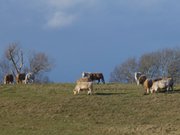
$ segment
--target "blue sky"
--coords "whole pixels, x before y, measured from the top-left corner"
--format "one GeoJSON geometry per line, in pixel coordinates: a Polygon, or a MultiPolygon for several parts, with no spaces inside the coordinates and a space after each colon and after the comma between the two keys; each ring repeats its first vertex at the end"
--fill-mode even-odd
{"type": "Polygon", "coordinates": [[[145,53],[155,51],[164,48],[176,47],[180,46],[180,16],[180,0],[99,0],[0,0],[0,52],[1,56],[7,44],[14,42],[19,42],[20,44],[27,52],[33,50],[46,53],[54,60],[56,65],[49,75],[51,80],[58,82],[73,82],[80,77],[82,71],[99,72],[103,72],[105,76],[105,80],[108,81],[110,73],[111,73],[116,65],[118,65],[130,57],[138,57],[145,53]]]}

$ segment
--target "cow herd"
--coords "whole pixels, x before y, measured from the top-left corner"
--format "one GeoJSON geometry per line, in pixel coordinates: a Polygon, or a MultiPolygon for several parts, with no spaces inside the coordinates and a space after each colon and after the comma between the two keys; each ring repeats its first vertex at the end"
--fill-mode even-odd
{"type": "MultiPolygon", "coordinates": [[[[146,77],[146,75],[145,75],[140,72],[135,72],[134,77],[137,84],[137,85],[141,85],[143,86],[145,90],[145,94],[153,93],[157,92],[162,89],[166,89],[167,91],[172,90],[173,90],[173,87],[174,83],[173,78],[169,77],[158,78],[152,79],[146,77]]],[[[87,90],[88,91],[87,93],[88,95],[93,93],[93,81],[99,81],[97,82],[99,85],[100,81],[104,84],[105,84],[103,73],[96,73],[86,72],[82,72],[82,78],[81,78],[76,81],[76,85],[73,91],[74,94],[78,94],[81,91],[87,90]]],[[[35,78],[34,74],[31,72],[30,72],[26,74],[24,73],[18,73],[15,77],[11,74],[5,75],[4,78],[4,84],[15,84],[13,83],[22,84],[26,84],[33,83],[35,78]]]]}
{"type": "Polygon", "coordinates": [[[34,74],[31,72],[30,72],[26,74],[24,73],[18,73],[14,78],[13,74],[8,74],[4,76],[4,84],[15,84],[13,83],[20,84],[26,84],[33,83],[35,78],[34,74]]]}
{"type": "MultiPolygon", "coordinates": [[[[173,78],[169,77],[158,78],[152,79],[146,77],[146,75],[145,75],[140,72],[135,72],[134,77],[137,84],[137,85],[141,85],[144,86],[145,92],[145,94],[153,93],[157,92],[162,89],[166,89],[167,91],[172,90],[173,92],[173,87],[174,83],[173,78]]],[[[93,81],[98,81],[98,85],[100,83],[100,79],[104,84],[105,82],[104,77],[102,73],[96,73],[86,72],[82,72],[82,78],[76,81],[76,85],[73,91],[75,95],[81,91],[87,90],[88,91],[87,94],[92,94],[93,90],[93,81]]]]}
{"type": "Polygon", "coordinates": [[[162,89],[166,89],[167,91],[172,90],[173,92],[173,87],[174,83],[173,78],[169,77],[164,77],[152,79],[146,77],[146,75],[145,75],[140,72],[135,72],[135,79],[137,83],[138,86],[139,84],[143,85],[145,90],[145,94],[147,94],[157,92],[162,89]]]}

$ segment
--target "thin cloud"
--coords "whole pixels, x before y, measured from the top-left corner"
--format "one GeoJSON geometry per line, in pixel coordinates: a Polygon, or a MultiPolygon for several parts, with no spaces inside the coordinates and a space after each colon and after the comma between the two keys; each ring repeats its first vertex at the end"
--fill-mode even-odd
{"type": "Polygon", "coordinates": [[[54,14],[48,21],[46,25],[46,27],[51,28],[59,29],[60,28],[70,25],[77,19],[77,16],[72,14],[68,14],[61,12],[58,12],[54,13],[54,14]]]}
{"type": "Polygon", "coordinates": [[[60,29],[64,27],[66,27],[73,24],[78,18],[78,15],[80,11],[80,9],[84,9],[95,6],[99,0],[65,0],[48,0],[46,1],[47,9],[48,9],[46,14],[48,15],[47,20],[47,22],[45,24],[46,28],[55,29],[60,29]],[[75,9],[77,10],[74,10],[75,9]]]}

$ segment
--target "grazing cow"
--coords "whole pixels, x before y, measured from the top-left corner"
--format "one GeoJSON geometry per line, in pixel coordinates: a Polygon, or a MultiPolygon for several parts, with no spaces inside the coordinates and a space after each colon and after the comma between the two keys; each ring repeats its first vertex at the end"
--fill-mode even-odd
{"type": "Polygon", "coordinates": [[[167,91],[172,90],[173,92],[173,86],[174,82],[172,78],[163,78],[160,80],[154,81],[152,86],[151,89],[151,93],[156,92],[160,89],[166,89],[167,91]]]}
{"type": "Polygon", "coordinates": [[[88,90],[88,94],[87,92],[88,95],[92,94],[93,88],[93,82],[77,82],[75,87],[73,91],[74,92],[74,96],[75,95],[81,91],[86,90],[88,90]]]}
{"type": "Polygon", "coordinates": [[[89,78],[93,81],[98,80],[98,85],[100,83],[100,79],[105,85],[105,82],[104,77],[102,73],[94,73],[86,72],[82,72],[82,79],[84,77],[88,77],[89,78]]]}
{"type": "Polygon", "coordinates": [[[34,74],[31,72],[30,72],[26,74],[24,83],[26,84],[31,83],[33,83],[35,78],[34,74]]]}
{"type": "Polygon", "coordinates": [[[22,83],[20,84],[25,83],[25,79],[26,75],[25,73],[20,73],[16,75],[16,82],[17,84],[22,83]]]}
{"type": "Polygon", "coordinates": [[[4,76],[4,84],[12,84],[14,82],[14,78],[12,74],[8,74],[4,76]]]}

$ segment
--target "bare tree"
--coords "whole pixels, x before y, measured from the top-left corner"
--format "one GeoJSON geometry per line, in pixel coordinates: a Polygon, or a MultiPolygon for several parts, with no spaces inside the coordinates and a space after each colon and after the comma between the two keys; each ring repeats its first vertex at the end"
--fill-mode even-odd
{"type": "Polygon", "coordinates": [[[19,44],[17,43],[11,43],[7,48],[5,51],[5,57],[11,62],[14,67],[14,70],[12,69],[13,74],[15,75],[17,73],[18,75],[21,71],[23,67],[24,61],[23,56],[23,52],[19,46],[19,44]]]}
{"type": "Polygon", "coordinates": [[[168,74],[168,76],[172,76],[174,80],[178,83],[180,83],[180,49],[176,48],[178,49],[175,49],[173,54],[171,62],[168,66],[167,68],[168,74]]]}
{"type": "Polygon", "coordinates": [[[42,53],[34,53],[30,55],[29,60],[30,69],[29,70],[35,74],[36,78],[36,82],[47,82],[48,79],[49,82],[49,78],[46,76],[44,76],[42,75],[46,73],[44,72],[48,72],[52,69],[53,65],[53,61],[51,60],[50,59],[46,54],[41,52],[42,53]],[[44,81],[45,79],[46,81],[44,81]]]}
{"type": "Polygon", "coordinates": [[[29,59],[30,66],[30,70],[34,73],[37,74],[41,72],[45,72],[50,71],[53,65],[48,56],[44,53],[34,53],[29,59]]]}
{"type": "Polygon", "coordinates": [[[135,58],[129,58],[128,60],[124,62],[120,65],[115,67],[115,68],[111,74],[110,78],[110,82],[118,82],[129,83],[133,83],[134,81],[134,72],[136,72],[138,67],[138,64],[135,58]]]}
{"type": "Polygon", "coordinates": [[[132,82],[134,77],[134,72],[139,71],[145,74],[150,78],[162,77],[166,77],[169,76],[176,80],[176,82],[180,82],[180,49],[178,48],[172,49],[168,48],[166,49],[158,50],[158,51],[150,53],[143,54],[139,59],[137,63],[135,59],[131,59],[131,58],[127,60],[118,66],[116,66],[114,70],[111,74],[110,79],[111,82],[132,82]]]}
{"type": "Polygon", "coordinates": [[[139,60],[139,67],[138,71],[139,71],[145,74],[150,77],[157,76],[159,76],[159,72],[158,71],[160,67],[159,57],[160,57],[159,53],[158,53],[152,52],[154,53],[150,53],[142,55],[139,60]]]}

